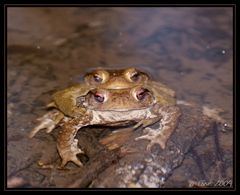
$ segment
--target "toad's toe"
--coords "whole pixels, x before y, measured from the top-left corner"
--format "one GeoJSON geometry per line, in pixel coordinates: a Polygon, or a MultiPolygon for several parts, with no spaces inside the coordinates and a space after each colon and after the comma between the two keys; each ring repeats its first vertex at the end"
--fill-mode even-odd
{"type": "Polygon", "coordinates": [[[160,149],[165,149],[166,145],[166,144],[165,140],[161,139],[153,139],[155,140],[151,140],[151,141],[147,146],[147,150],[150,151],[151,151],[151,147],[155,144],[160,144],[158,145],[162,148],[160,149]]]}
{"type": "Polygon", "coordinates": [[[41,117],[36,120],[40,121],[40,124],[37,126],[30,132],[29,137],[30,138],[34,137],[36,133],[42,129],[46,129],[47,134],[48,133],[52,132],[52,131],[59,123],[64,117],[64,115],[60,112],[58,110],[54,110],[47,113],[41,117]]]}
{"type": "Polygon", "coordinates": [[[58,150],[60,155],[62,159],[62,164],[61,162],[60,168],[62,168],[70,161],[74,162],[76,165],[81,166],[82,166],[82,164],[80,160],[78,159],[76,155],[78,154],[85,153],[79,148],[78,147],[78,140],[76,139],[74,139],[72,144],[65,146],[60,145],[62,144],[58,145],[56,146],[58,146],[58,150]]]}
{"type": "Polygon", "coordinates": [[[147,150],[150,151],[152,146],[155,144],[159,144],[162,149],[164,149],[165,148],[167,139],[159,132],[149,128],[146,128],[146,129],[148,133],[142,136],[135,138],[136,141],[144,139],[147,140],[151,141],[150,142],[147,146],[147,150]]]}
{"type": "Polygon", "coordinates": [[[34,137],[36,133],[42,129],[46,129],[45,128],[47,129],[46,132],[49,133],[54,129],[56,125],[54,121],[51,119],[46,119],[44,120],[30,132],[29,136],[30,138],[34,137]]]}
{"type": "Polygon", "coordinates": [[[76,154],[69,154],[71,153],[68,154],[65,156],[64,157],[62,160],[62,162],[59,168],[64,168],[65,165],[70,161],[74,162],[75,164],[81,167],[82,165],[83,167],[83,165],[79,159],[77,158],[76,154]]]}

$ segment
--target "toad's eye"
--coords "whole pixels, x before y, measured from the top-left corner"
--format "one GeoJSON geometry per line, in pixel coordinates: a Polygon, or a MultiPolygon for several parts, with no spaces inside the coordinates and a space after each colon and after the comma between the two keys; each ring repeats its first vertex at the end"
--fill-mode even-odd
{"type": "Polygon", "coordinates": [[[104,99],[104,95],[100,93],[96,92],[94,95],[95,100],[100,103],[103,103],[105,98],[104,99]]]}
{"type": "Polygon", "coordinates": [[[145,98],[149,91],[149,90],[142,88],[141,89],[137,91],[136,95],[137,99],[141,101],[142,100],[145,98]]]}
{"type": "Polygon", "coordinates": [[[134,73],[133,73],[131,77],[130,77],[132,81],[136,81],[135,82],[139,80],[140,76],[141,75],[137,72],[136,72],[134,73]]]}
{"type": "Polygon", "coordinates": [[[96,73],[93,77],[95,81],[99,83],[102,82],[103,79],[98,75],[96,73]]]}

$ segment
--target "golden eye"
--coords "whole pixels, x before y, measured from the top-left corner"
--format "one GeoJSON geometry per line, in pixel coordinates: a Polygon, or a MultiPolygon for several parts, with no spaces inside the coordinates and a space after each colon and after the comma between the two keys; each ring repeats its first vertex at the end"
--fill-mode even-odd
{"type": "Polygon", "coordinates": [[[101,76],[96,74],[94,76],[93,74],[94,81],[99,82],[97,83],[101,83],[103,81],[103,77],[102,79],[101,76]]]}
{"type": "Polygon", "coordinates": [[[95,72],[92,77],[95,83],[99,83],[99,84],[107,82],[109,78],[109,72],[108,72],[104,70],[99,70],[95,72]]]}
{"type": "Polygon", "coordinates": [[[131,80],[135,82],[139,80],[140,76],[141,75],[137,72],[134,72],[130,78],[131,78],[131,80]]]}
{"type": "Polygon", "coordinates": [[[131,82],[136,82],[140,80],[142,75],[141,74],[139,71],[134,68],[130,68],[126,70],[125,70],[124,74],[126,79],[131,82]]]}

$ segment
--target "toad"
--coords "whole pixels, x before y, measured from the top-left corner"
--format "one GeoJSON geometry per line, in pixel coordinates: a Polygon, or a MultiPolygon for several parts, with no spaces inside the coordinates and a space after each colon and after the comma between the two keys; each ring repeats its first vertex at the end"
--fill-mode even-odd
{"type": "Polygon", "coordinates": [[[76,98],[69,90],[62,91],[55,96],[55,100],[52,106],[57,107],[40,119],[41,123],[30,133],[30,137],[32,137],[41,129],[47,128],[47,132],[51,132],[57,124],[62,123],[63,129],[59,133],[57,144],[57,148],[62,160],[61,167],[65,166],[67,162],[71,161],[79,166],[83,165],[76,155],[80,153],[84,153],[78,146],[78,141],[75,137],[79,129],[85,126],[92,125],[104,125],[108,126],[134,124],[133,129],[140,127],[145,128],[146,134],[135,139],[137,140],[146,139],[150,141],[147,147],[148,151],[155,144],[159,144],[161,148],[165,148],[167,141],[176,127],[180,112],[179,108],[172,103],[172,98],[169,104],[168,99],[163,96],[164,101],[160,102],[155,96],[151,89],[141,85],[136,86],[131,88],[111,89],[98,88],[91,90],[87,89],[87,93],[76,98]],[[67,108],[67,111],[74,113],[74,116],[67,116],[58,108],[59,104],[62,107],[67,108]],[[73,106],[68,105],[70,97],[75,97],[73,106]],[[156,129],[152,129],[151,125],[155,123],[159,123],[159,127],[156,129]]]}

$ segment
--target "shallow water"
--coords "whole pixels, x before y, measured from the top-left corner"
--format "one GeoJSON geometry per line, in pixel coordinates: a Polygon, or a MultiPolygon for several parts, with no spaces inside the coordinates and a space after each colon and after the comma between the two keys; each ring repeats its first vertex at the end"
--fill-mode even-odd
{"type": "MultiPolygon", "coordinates": [[[[52,93],[80,81],[85,72],[96,67],[117,68],[132,66],[140,68],[151,74],[154,79],[164,83],[176,91],[178,99],[194,102],[200,105],[207,105],[223,110],[222,117],[232,124],[233,84],[233,15],[232,8],[215,7],[209,8],[203,7],[199,8],[195,7],[189,8],[179,7],[173,8],[159,7],[137,8],[117,7],[113,8],[109,7],[87,8],[83,7],[65,8],[60,7],[56,8],[32,8],[8,7],[7,12],[7,73],[8,145],[8,175],[12,174],[22,166],[15,167],[11,164],[19,154],[11,143],[19,141],[19,148],[24,148],[21,141],[31,129],[36,118],[45,112],[44,107],[49,101],[52,93]]],[[[32,156],[25,156],[26,160],[30,160],[32,156]]]]}

